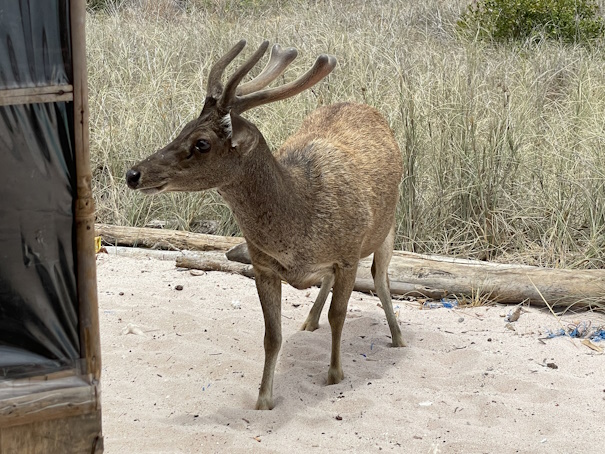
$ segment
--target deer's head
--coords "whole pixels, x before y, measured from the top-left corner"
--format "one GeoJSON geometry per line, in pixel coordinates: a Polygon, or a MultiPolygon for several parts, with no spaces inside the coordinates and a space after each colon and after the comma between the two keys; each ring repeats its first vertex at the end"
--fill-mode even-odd
{"type": "Polygon", "coordinates": [[[254,125],[242,118],[240,114],[254,107],[293,96],[313,85],[330,73],[336,64],[336,58],[325,55],[319,56],[311,69],[301,77],[285,85],[275,88],[265,88],[282,73],[298,54],[293,48],[283,50],[276,44],[272,49],[270,58],[264,70],[255,78],[245,84],[239,85],[242,80],[264,55],[269,45],[268,41],[263,42],[256,52],[231,76],[224,87],[220,81],[224,70],[245,47],[246,41],[241,40],[211,68],[208,81],[206,98],[200,117],[189,122],[171,143],[134,166],[126,173],[128,187],[150,194],[166,191],[196,191],[214,188],[230,183],[243,163],[245,155],[265,141],[254,125]]]}

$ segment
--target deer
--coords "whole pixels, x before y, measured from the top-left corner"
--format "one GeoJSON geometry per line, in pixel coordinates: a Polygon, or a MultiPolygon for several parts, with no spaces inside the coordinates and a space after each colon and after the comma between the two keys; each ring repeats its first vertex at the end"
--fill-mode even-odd
{"type": "Polygon", "coordinates": [[[243,79],[266,53],[270,43],[266,40],[222,85],[222,76],[226,68],[244,49],[247,41],[241,40],[210,68],[203,107],[199,117],[189,122],[169,144],[132,167],[126,174],[127,186],[148,195],[171,191],[198,191],[216,189],[229,207],[246,241],[264,319],[264,366],[255,409],[268,411],[274,407],[273,384],[275,367],[282,342],[281,311],[281,280],[300,290],[321,283],[319,293],[301,329],[316,331],[327,296],[332,292],[328,315],[331,332],[331,351],[327,385],[343,381],[340,344],[349,300],[353,290],[359,261],[373,253],[372,274],[376,291],[385,312],[393,347],[405,347],[390,295],[388,268],[393,252],[395,233],[395,215],[403,169],[401,153],[388,122],[376,109],[367,105],[347,102],[319,107],[306,117],[297,131],[273,154],[258,128],[241,115],[249,109],[295,96],[325,78],[338,64],[334,56],[321,54],[308,71],[293,81],[277,87],[266,88],[284,72],[297,55],[296,49],[273,46],[267,64],[257,76],[242,84],[243,79]]]}

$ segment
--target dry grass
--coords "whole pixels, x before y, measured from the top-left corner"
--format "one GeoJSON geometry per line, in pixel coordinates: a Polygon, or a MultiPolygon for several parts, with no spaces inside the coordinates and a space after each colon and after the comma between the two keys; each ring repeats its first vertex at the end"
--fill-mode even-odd
{"type": "Polygon", "coordinates": [[[308,68],[317,54],[327,52],[336,55],[340,65],[323,83],[293,99],[262,107],[248,114],[274,148],[296,129],[305,115],[319,105],[345,100],[370,103],[385,114],[397,136],[406,166],[399,207],[397,247],[413,251],[562,267],[604,267],[605,259],[605,60],[601,46],[579,48],[552,43],[500,46],[460,40],[453,27],[467,1],[431,0],[424,2],[377,1],[232,0],[148,1],[138,0],[109,12],[88,15],[88,53],[94,182],[99,221],[140,226],[152,219],[164,219],[186,230],[197,219],[216,219],[223,234],[238,233],[227,207],[214,192],[145,197],[126,188],[123,176],[129,165],[167,143],[201,109],[208,70],[217,57],[244,36],[253,47],[263,39],[299,48],[299,57],[283,78],[288,81],[308,68]]]}

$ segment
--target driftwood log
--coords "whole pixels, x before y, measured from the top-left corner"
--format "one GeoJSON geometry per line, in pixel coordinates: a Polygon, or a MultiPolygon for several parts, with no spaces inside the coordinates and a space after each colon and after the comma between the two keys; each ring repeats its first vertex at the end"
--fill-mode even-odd
{"type": "Polygon", "coordinates": [[[206,271],[218,271],[239,274],[250,278],[254,278],[254,272],[251,264],[249,265],[231,261],[225,258],[208,258],[203,255],[193,256],[195,255],[189,255],[185,256],[177,257],[176,262],[176,266],[182,268],[196,269],[206,271]]]}
{"type": "MultiPolygon", "coordinates": [[[[391,294],[419,297],[438,298],[450,296],[478,298],[501,303],[515,303],[527,302],[534,305],[557,307],[565,307],[574,306],[579,308],[596,307],[605,303],[605,270],[566,270],[499,264],[466,260],[457,261],[447,258],[409,253],[399,253],[393,256],[389,270],[391,294]]],[[[177,266],[205,270],[229,271],[245,275],[252,272],[251,265],[243,264],[227,260],[219,261],[215,258],[209,260],[202,255],[193,254],[182,258],[177,258],[177,266]]],[[[365,292],[373,292],[374,288],[370,270],[372,259],[365,259],[360,263],[354,290],[365,292]]]]}
{"type": "MultiPolygon", "coordinates": [[[[227,259],[208,258],[201,254],[197,255],[190,254],[176,258],[176,266],[178,267],[202,270],[207,271],[224,271],[243,275],[247,277],[253,278],[254,276],[252,265],[231,261],[227,259]]],[[[391,281],[391,294],[425,297],[432,298],[439,298],[447,295],[447,291],[401,282],[391,281]]],[[[374,292],[374,287],[373,280],[358,277],[356,280],[354,290],[367,293],[374,292]]],[[[318,286],[322,283],[318,282],[318,286]]]]}
{"type": "MultiPolygon", "coordinates": [[[[500,264],[487,262],[432,256],[403,252],[397,252],[393,257],[389,270],[390,282],[402,282],[446,289],[448,294],[481,297],[500,303],[515,303],[526,302],[537,305],[548,305],[552,307],[602,307],[605,302],[605,270],[575,270],[546,268],[520,265],[500,264]]],[[[370,277],[369,268],[372,262],[366,259],[360,265],[358,277],[370,277]]]]}
{"type": "Polygon", "coordinates": [[[179,251],[184,250],[210,251],[217,250],[224,251],[237,245],[244,242],[244,238],[234,237],[227,237],[164,229],[146,228],[127,227],[101,224],[95,224],[96,235],[101,237],[106,244],[124,246],[142,247],[154,249],[171,250],[179,251]]]}
{"type": "MultiPolygon", "coordinates": [[[[537,305],[556,307],[595,308],[605,306],[605,270],[572,270],[545,268],[532,266],[503,264],[445,257],[423,255],[395,250],[389,269],[392,294],[420,297],[437,298],[448,296],[483,298],[502,303],[517,303],[526,302],[537,305]]],[[[250,262],[243,239],[151,229],[142,229],[107,226],[96,231],[109,243],[151,245],[157,248],[167,245],[174,249],[176,244],[182,249],[193,249],[226,251],[231,261],[215,253],[210,257],[200,254],[190,253],[177,257],[176,262],[178,267],[215,271],[225,271],[253,277],[251,265],[237,262],[250,262]],[[120,232],[129,232],[128,241],[120,237],[120,232]],[[154,234],[150,239],[144,238],[149,230],[154,234]],[[177,243],[175,238],[187,238],[177,243]],[[111,232],[106,239],[106,232],[111,232]]],[[[370,269],[371,257],[360,262],[355,289],[359,291],[374,292],[370,269]]]]}
{"type": "MultiPolygon", "coordinates": [[[[556,269],[522,265],[502,264],[446,257],[424,255],[401,251],[395,251],[389,269],[389,276],[391,284],[391,293],[412,296],[424,296],[432,298],[449,295],[485,298],[491,301],[506,303],[530,302],[530,304],[549,305],[553,307],[576,305],[583,307],[605,304],[605,270],[576,270],[556,269]]],[[[359,265],[355,289],[359,291],[374,291],[371,273],[371,258],[365,258],[359,265]]],[[[227,258],[244,263],[250,263],[246,244],[242,243],[231,248],[226,254],[227,258]]]]}

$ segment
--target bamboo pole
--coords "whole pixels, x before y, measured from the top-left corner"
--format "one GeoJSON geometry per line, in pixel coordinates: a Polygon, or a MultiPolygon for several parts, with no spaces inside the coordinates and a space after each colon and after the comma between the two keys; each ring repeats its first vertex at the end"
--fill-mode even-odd
{"type": "Polygon", "coordinates": [[[91,374],[95,383],[100,380],[101,362],[95,255],[94,236],[94,204],[92,191],[89,149],[89,120],[85,33],[85,20],[86,6],[84,0],[74,0],[70,2],[73,70],[74,124],[74,139],[77,182],[77,195],[75,211],[77,258],[77,278],[80,330],[81,355],[85,358],[87,373],[91,374]]]}

